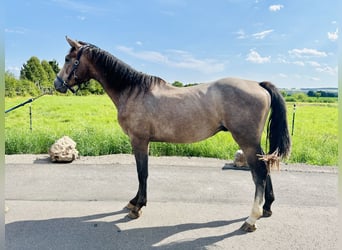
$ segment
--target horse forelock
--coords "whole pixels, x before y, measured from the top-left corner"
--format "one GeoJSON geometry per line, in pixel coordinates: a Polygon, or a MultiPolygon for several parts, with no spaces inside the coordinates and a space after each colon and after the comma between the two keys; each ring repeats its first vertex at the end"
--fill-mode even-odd
{"type": "Polygon", "coordinates": [[[87,44],[87,48],[83,51],[89,58],[96,70],[98,71],[107,78],[107,82],[111,83],[111,87],[120,91],[127,89],[129,89],[132,91],[138,89],[138,90],[146,92],[150,89],[157,84],[165,84],[164,80],[158,77],[149,75],[138,71],[114,56],[108,52],[101,49],[93,45],[87,44]]]}

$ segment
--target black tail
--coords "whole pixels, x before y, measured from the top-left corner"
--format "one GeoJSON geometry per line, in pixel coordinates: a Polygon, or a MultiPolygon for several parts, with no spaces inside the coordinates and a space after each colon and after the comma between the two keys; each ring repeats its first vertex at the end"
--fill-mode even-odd
{"type": "Polygon", "coordinates": [[[281,94],[274,85],[269,82],[261,82],[260,86],[266,89],[270,93],[271,97],[271,112],[267,126],[267,138],[269,141],[269,155],[278,149],[278,153],[281,158],[285,158],[290,155],[291,145],[290,135],[289,135],[285,102],[281,94]]]}

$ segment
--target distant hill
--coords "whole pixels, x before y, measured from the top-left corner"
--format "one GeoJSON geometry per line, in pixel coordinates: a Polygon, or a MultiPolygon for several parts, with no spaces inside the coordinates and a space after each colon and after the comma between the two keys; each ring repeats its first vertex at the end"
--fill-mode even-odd
{"type": "Polygon", "coordinates": [[[301,88],[301,90],[306,92],[311,91],[317,92],[320,91],[328,92],[332,93],[336,93],[338,92],[338,88],[301,88]]]}
{"type": "Polygon", "coordinates": [[[298,88],[300,89],[294,88],[289,89],[285,88],[282,88],[279,90],[284,91],[289,94],[298,93],[308,93],[309,91],[316,92],[337,93],[336,94],[338,93],[338,88],[327,87],[323,88],[298,88]]]}

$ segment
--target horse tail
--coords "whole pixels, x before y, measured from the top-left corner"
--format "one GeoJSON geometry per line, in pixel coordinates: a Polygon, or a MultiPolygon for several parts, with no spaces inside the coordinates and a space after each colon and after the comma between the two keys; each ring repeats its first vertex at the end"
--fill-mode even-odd
{"type": "Polygon", "coordinates": [[[291,142],[288,127],[287,119],[286,104],[283,97],[279,91],[274,85],[269,82],[262,82],[258,84],[268,91],[271,96],[271,114],[270,114],[267,126],[267,139],[269,143],[269,154],[271,154],[277,150],[278,150],[278,156],[282,158],[287,158],[290,154],[291,146],[291,142]]]}

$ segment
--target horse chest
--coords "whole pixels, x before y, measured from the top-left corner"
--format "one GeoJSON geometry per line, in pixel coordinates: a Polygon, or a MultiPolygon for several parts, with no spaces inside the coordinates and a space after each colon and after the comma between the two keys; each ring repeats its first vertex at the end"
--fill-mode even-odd
{"type": "Polygon", "coordinates": [[[137,108],[125,108],[121,110],[118,110],[118,121],[123,130],[126,134],[130,136],[132,135],[145,134],[148,130],[149,132],[149,120],[146,115],[143,114],[146,112],[137,105],[137,108]]]}

